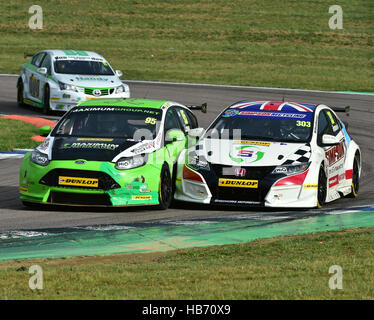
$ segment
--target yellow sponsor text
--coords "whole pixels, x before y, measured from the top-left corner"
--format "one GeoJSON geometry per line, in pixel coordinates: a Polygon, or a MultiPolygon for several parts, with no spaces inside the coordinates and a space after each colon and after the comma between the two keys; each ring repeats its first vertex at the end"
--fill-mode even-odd
{"type": "Polygon", "coordinates": [[[248,180],[230,179],[226,179],[220,178],[218,181],[218,185],[222,187],[232,187],[251,188],[258,188],[258,180],[248,180]]]}
{"type": "Polygon", "coordinates": [[[69,177],[65,176],[59,176],[58,180],[58,184],[60,185],[71,186],[93,187],[97,188],[98,186],[98,179],[92,178],[69,177]]]}

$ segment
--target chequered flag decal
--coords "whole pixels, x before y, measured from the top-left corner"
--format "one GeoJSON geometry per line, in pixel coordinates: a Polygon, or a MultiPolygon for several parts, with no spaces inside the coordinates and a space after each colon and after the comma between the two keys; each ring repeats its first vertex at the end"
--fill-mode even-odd
{"type": "Polygon", "coordinates": [[[284,161],[283,165],[296,165],[302,163],[308,162],[310,158],[311,154],[311,149],[310,144],[306,144],[299,149],[293,154],[289,156],[285,162],[284,161]]]}

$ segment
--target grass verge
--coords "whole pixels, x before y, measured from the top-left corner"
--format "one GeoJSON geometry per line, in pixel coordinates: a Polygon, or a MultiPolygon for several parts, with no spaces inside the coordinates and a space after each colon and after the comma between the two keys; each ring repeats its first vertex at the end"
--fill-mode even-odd
{"type": "Polygon", "coordinates": [[[23,54],[50,48],[89,50],[98,52],[108,59],[114,68],[123,70],[125,79],[174,81],[329,90],[346,90],[374,92],[374,2],[370,0],[339,0],[343,13],[343,29],[329,29],[329,21],[334,15],[328,11],[331,5],[327,1],[294,0],[264,0],[260,1],[238,0],[235,4],[222,0],[208,0],[203,2],[195,0],[172,1],[150,0],[127,1],[109,0],[103,6],[100,0],[59,0],[53,1],[41,0],[37,3],[43,8],[43,30],[31,30],[28,25],[31,15],[27,13],[31,4],[21,0],[0,1],[0,73],[18,73],[24,61],[23,54]]]}
{"type": "Polygon", "coordinates": [[[40,135],[39,129],[33,125],[26,123],[22,121],[9,119],[4,119],[0,118],[0,151],[11,151],[15,148],[32,148],[40,145],[40,142],[34,141],[29,137],[40,135]]]}
{"type": "Polygon", "coordinates": [[[373,299],[374,257],[374,228],[366,228],[260,240],[241,244],[177,250],[172,252],[162,253],[80,257],[60,259],[38,259],[0,262],[0,299],[373,299]],[[43,267],[44,289],[32,291],[28,286],[29,277],[28,268],[35,263],[43,267]],[[334,265],[342,266],[343,273],[343,289],[331,290],[328,285],[330,277],[329,268],[334,265]]]}

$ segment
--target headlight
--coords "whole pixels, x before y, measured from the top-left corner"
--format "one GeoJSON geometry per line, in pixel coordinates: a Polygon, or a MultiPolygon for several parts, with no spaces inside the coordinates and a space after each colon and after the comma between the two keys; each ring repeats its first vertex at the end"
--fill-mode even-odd
{"type": "Polygon", "coordinates": [[[116,163],[115,168],[119,170],[124,170],[136,168],[141,166],[145,165],[148,159],[148,154],[143,155],[145,156],[138,155],[138,156],[124,158],[120,158],[116,163]]]}
{"type": "Polygon", "coordinates": [[[42,153],[37,150],[34,150],[31,155],[31,160],[32,162],[42,166],[47,166],[49,163],[48,156],[46,154],[42,153]]]}
{"type": "Polygon", "coordinates": [[[310,163],[305,163],[296,165],[291,165],[277,166],[272,172],[272,174],[281,174],[292,175],[304,172],[305,171],[309,168],[310,163]]]}
{"type": "Polygon", "coordinates": [[[205,158],[204,156],[200,155],[197,154],[196,151],[189,152],[187,165],[188,166],[196,170],[202,169],[203,170],[209,170],[210,168],[209,163],[205,158]]]}
{"type": "Polygon", "coordinates": [[[115,91],[116,94],[122,93],[126,91],[124,86],[122,85],[121,85],[117,87],[115,91]]]}
{"type": "Polygon", "coordinates": [[[61,90],[65,90],[78,92],[78,90],[76,86],[74,85],[66,84],[59,81],[58,84],[59,82],[59,86],[61,90]]]}

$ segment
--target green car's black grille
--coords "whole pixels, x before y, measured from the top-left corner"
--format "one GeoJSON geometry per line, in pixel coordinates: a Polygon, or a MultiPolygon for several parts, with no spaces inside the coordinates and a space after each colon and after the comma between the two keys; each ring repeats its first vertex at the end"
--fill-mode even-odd
{"type": "Polygon", "coordinates": [[[92,95],[96,96],[94,93],[95,90],[100,90],[101,94],[97,96],[99,96],[103,96],[111,94],[113,94],[115,89],[113,88],[96,89],[90,88],[84,88],[84,90],[85,94],[92,95]]]}
{"type": "Polygon", "coordinates": [[[108,194],[82,194],[63,192],[56,192],[52,191],[49,197],[48,202],[52,204],[77,205],[101,206],[110,206],[112,205],[108,194]]]}
{"type": "Polygon", "coordinates": [[[65,188],[91,189],[96,190],[108,190],[120,188],[120,185],[111,177],[107,174],[103,172],[99,171],[80,170],[68,169],[53,169],[42,178],[39,183],[50,186],[65,188]],[[74,186],[70,185],[68,186],[59,184],[59,177],[61,176],[77,178],[83,178],[98,179],[98,187],[84,186],[74,186]]]}

